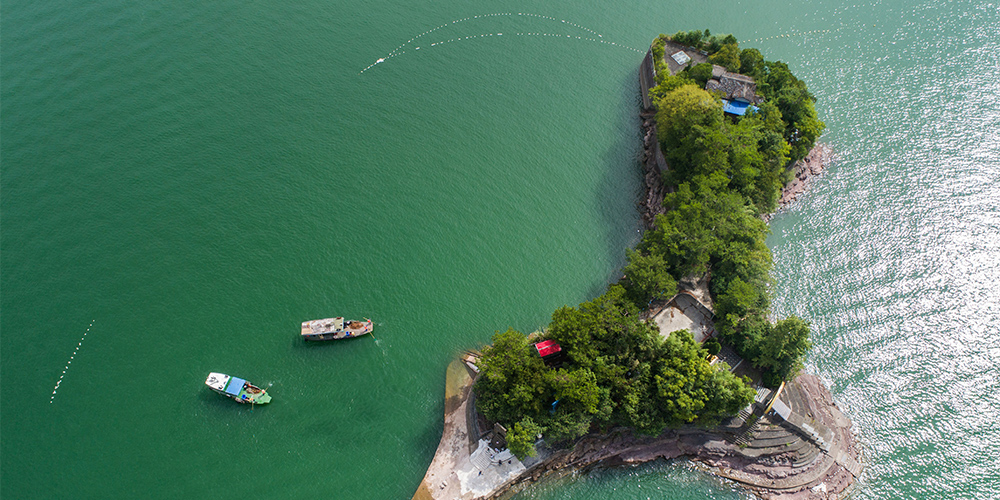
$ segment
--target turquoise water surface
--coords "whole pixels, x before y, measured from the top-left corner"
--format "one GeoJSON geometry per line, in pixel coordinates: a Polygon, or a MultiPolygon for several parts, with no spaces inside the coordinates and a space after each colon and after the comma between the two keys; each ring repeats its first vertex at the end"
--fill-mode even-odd
{"type": "MultiPolygon", "coordinates": [[[[858,428],[868,466],[858,486],[858,498],[996,497],[1000,351],[1000,118],[996,69],[1000,64],[1000,7],[987,1],[846,3],[837,2],[498,2],[215,2],[13,1],[3,4],[0,29],[0,498],[410,498],[419,483],[441,437],[444,368],[457,352],[486,344],[495,330],[544,327],[554,308],[590,299],[615,279],[640,226],[636,203],[641,194],[637,68],[648,42],[659,33],[698,28],[734,34],[807,80],[839,160],[796,205],[773,220],[777,315],[798,314],[813,322],[815,347],[808,361],[858,428]],[[338,315],[375,320],[375,335],[346,342],[304,345],[298,337],[300,321],[338,315]],[[274,403],[250,409],[215,395],[202,384],[210,370],[231,373],[268,387],[274,403]]],[[[522,498],[742,498],[744,494],[677,461],[567,477],[526,491],[522,498]]]]}

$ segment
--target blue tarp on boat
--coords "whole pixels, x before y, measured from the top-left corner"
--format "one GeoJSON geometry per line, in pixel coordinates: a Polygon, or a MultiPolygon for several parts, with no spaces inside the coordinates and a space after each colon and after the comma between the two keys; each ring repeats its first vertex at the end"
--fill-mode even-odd
{"type": "Polygon", "coordinates": [[[727,113],[742,116],[745,114],[748,108],[752,108],[755,112],[759,109],[755,106],[752,106],[746,102],[725,99],[721,99],[724,106],[724,112],[727,113]]]}
{"type": "Polygon", "coordinates": [[[246,381],[243,379],[235,377],[231,377],[228,385],[225,391],[227,393],[234,396],[238,396],[244,385],[246,381]]]}

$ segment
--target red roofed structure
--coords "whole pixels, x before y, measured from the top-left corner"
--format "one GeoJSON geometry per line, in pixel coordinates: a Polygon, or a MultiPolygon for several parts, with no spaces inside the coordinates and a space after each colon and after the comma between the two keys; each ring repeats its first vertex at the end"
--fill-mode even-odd
{"type": "Polygon", "coordinates": [[[545,358],[558,353],[562,350],[559,344],[556,343],[552,340],[547,340],[542,342],[534,344],[541,358],[545,358]]]}

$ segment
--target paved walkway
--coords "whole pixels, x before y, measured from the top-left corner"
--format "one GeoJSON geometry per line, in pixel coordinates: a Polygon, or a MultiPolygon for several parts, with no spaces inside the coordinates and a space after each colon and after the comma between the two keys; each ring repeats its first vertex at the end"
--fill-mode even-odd
{"type": "Polygon", "coordinates": [[[676,296],[658,313],[653,318],[660,330],[661,336],[666,337],[672,332],[685,329],[691,332],[696,342],[700,343],[714,334],[714,325],[711,318],[711,312],[688,293],[681,293],[676,296]]]}
{"type": "Polygon", "coordinates": [[[444,426],[442,438],[436,453],[412,500],[469,500],[489,494],[505,483],[517,477],[525,470],[525,466],[507,450],[493,450],[485,440],[472,441],[477,438],[470,435],[469,415],[473,414],[471,392],[475,374],[463,360],[455,360],[448,366],[446,378],[446,394],[444,426]]]}

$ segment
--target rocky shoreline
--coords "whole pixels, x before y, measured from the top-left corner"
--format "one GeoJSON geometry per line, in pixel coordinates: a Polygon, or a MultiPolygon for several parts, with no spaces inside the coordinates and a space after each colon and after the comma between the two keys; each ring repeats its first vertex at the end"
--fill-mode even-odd
{"type": "MultiPolygon", "coordinates": [[[[799,196],[809,190],[813,180],[824,172],[824,171],[836,158],[831,147],[825,144],[817,143],[803,159],[795,163],[791,169],[793,173],[793,178],[783,189],[778,201],[778,207],[776,213],[796,201],[799,196]]],[[[776,214],[768,214],[764,218],[767,223],[776,214]]]]}
{"type": "Polygon", "coordinates": [[[665,195],[668,191],[661,180],[661,172],[666,169],[666,163],[659,145],[654,117],[652,113],[641,113],[642,123],[643,150],[639,159],[643,167],[645,191],[645,196],[639,204],[639,208],[645,228],[649,229],[653,227],[656,215],[666,213],[662,203],[665,195]]]}
{"type": "MultiPolygon", "coordinates": [[[[737,418],[711,429],[690,426],[669,430],[657,437],[637,436],[627,429],[619,429],[606,434],[585,436],[569,444],[553,448],[541,446],[537,457],[513,464],[477,465],[474,456],[480,433],[471,390],[476,374],[467,363],[471,358],[451,363],[447,374],[445,424],[438,450],[413,500],[462,499],[507,499],[525,489],[535,482],[594,467],[631,465],[662,459],[688,458],[695,461],[707,472],[733,481],[762,498],[787,500],[840,499],[848,494],[861,470],[859,448],[851,430],[851,421],[842,413],[821,381],[813,375],[803,374],[784,386],[782,401],[787,400],[791,414],[803,420],[797,423],[778,417],[772,412],[764,412],[748,436],[747,426],[737,418]]],[[[776,393],[769,407],[779,398],[776,393]]]]}

